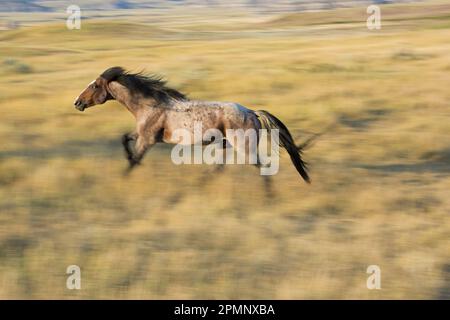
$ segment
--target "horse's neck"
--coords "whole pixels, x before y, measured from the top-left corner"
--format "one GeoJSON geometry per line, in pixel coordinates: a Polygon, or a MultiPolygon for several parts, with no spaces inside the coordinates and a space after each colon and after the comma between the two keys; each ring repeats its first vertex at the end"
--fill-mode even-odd
{"type": "Polygon", "coordinates": [[[118,101],[122,104],[127,108],[130,113],[131,113],[137,118],[139,114],[139,110],[141,109],[139,106],[139,104],[132,101],[118,101]]]}
{"type": "Polygon", "coordinates": [[[147,115],[155,111],[155,107],[156,103],[153,99],[145,98],[141,98],[137,99],[130,96],[125,99],[117,100],[126,107],[130,113],[131,113],[137,118],[141,115],[145,113],[147,115]]]}
{"type": "Polygon", "coordinates": [[[121,84],[115,81],[108,83],[109,93],[114,97],[114,99],[123,105],[137,118],[144,112],[147,114],[151,111],[152,107],[155,106],[156,102],[153,98],[148,98],[137,96],[131,93],[129,89],[121,84]]]}

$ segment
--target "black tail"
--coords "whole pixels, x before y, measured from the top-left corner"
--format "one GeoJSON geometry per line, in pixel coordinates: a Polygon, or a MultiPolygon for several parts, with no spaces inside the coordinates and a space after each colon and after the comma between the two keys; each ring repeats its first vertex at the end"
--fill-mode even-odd
{"type": "Polygon", "coordinates": [[[280,146],[286,149],[290,156],[292,162],[299,173],[306,182],[310,184],[310,179],[308,174],[307,169],[306,163],[302,159],[302,147],[297,147],[289,131],[285,125],[277,118],[268,112],[263,110],[259,110],[255,112],[261,121],[262,126],[269,130],[274,129],[279,129],[279,142],[280,146]]]}

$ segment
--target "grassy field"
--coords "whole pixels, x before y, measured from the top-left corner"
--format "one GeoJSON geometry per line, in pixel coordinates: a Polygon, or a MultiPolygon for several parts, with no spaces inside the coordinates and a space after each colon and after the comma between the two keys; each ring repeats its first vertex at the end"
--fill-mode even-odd
{"type": "Polygon", "coordinates": [[[16,30],[0,31],[0,138],[0,298],[145,298],[330,299],[450,298],[450,139],[450,5],[440,2],[382,7],[382,30],[367,31],[365,8],[275,16],[238,13],[223,16],[213,10],[206,15],[185,13],[152,15],[151,11],[135,16],[84,20],[81,30],[66,30],[65,21],[41,22],[16,30]],[[134,117],[114,101],[79,113],[71,104],[80,91],[106,68],[115,65],[163,74],[171,85],[198,99],[235,101],[254,109],[266,109],[284,120],[300,143],[309,136],[304,132],[325,132],[304,155],[311,168],[312,185],[303,183],[285,154],[282,158],[280,172],[274,179],[275,195],[267,200],[259,172],[250,166],[228,166],[223,173],[214,175],[211,166],[175,166],[170,159],[170,146],[155,146],[131,177],[121,175],[126,167],[119,136],[134,128],[134,117]],[[66,267],[73,264],[82,267],[82,290],[66,289],[66,267]],[[366,289],[366,267],[375,264],[382,269],[381,291],[366,289]]]}

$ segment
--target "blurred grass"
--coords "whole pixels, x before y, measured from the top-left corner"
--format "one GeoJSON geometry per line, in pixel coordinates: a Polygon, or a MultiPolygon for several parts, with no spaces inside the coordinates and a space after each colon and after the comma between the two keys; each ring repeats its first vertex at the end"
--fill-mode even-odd
{"type": "Polygon", "coordinates": [[[0,107],[2,111],[0,161],[0,298],[275,298],[383,299],[388,298],[449,298],[449,219],[450,155],[449,132],[450,6],[441,3],[382,6],[383,28],[375,32],[365,29],[366,13],[362,8],[257,18],[240,15],[218,20],[218,13],[195,19],[162,19],[150,24],[142,16],[134,22],[117,19],[83,21],[82,30],[67,30],[64,22],[35,25],[21,29],[0,32],[0,107]],[[228,166],[223,174],[211,175],[213,168],[206,166],[174,166],[170,160],[170,147],[161,145],[151,150],[143,164],[128,178],[121,176],[125,166],[119,136],[135,126],[132,116],[114,101],[79,114],[71,102],[89,82],[112,65],[164,74],[171,84],[195,98],[234,101],[255,109],[266,109],[282,118],[300,142],[307,137],[301,131],[326,132],[306,154],[314,184],[304,185],[287,158],[283,157],[280,173],[275,177],[276,198],[266,199],[261,178],[253,167],[228,166]],[[67,265],[78,264],[82,271],[82,290],[76,292],[65,289],[67,265]],[[366,290],[366,268],[375,263],[382,269],[382,291],[366,290]]]}

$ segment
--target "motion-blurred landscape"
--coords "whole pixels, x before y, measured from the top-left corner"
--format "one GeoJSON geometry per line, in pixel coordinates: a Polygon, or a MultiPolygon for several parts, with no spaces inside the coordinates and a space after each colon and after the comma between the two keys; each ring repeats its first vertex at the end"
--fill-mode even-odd
{"type": "Polygon", "coordinates": [[[0,298],[45,299],[183,299],[450,299],[450,107],[450,5],[447,0],[381,4],[382,29],[367,30],[367,1],[322,1],[323,7],[308,7],[313,1],[257,1],[236,1],[227,6],[221,1],[148,1],[122,1],[129,9],[117,7],[118,2],[94,1],[78,1],[83,17],[80,31],[66,28],[67,1],[2,1],[0,8],[0,136],[0,298]],[[119,137],[134,128],[134,118],[116,101],[79,112],[73,107],[73,100],[85,86],[108,67],[119,65],[136,72],[142,69],[165,76],[170,85],[197,99],[235,101],[253,109],[266,109],[284,121],[300,143],[314,133],[323,133],[305,153],[313,183],[305,185],[284,153],[279,173],[274,178],[274,196],[268,199],[259,171],[250,166],[228,166],[217,175],[211,165],[172,165],[169,145],[158,145],[148,153],[142,165],[128,177],[123,176],[126,165],[119,137]],[[70,264],[82,267],[81,290],[66,289],[66,269],[70,264]],[[367,266],[378,265],[381,269],[381,290],[367,290],[367,266]]]}

